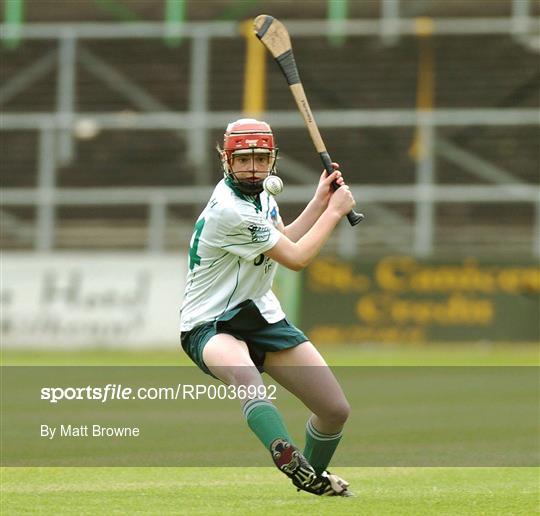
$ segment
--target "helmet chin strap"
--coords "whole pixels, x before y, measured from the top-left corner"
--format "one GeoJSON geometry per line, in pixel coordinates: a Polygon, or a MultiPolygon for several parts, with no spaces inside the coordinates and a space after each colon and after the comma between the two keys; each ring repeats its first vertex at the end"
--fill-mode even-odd
{"type": "Polygon", "coordinates": [[[242,181],[237,178],[235,173],[231,171],[230,174],[234,181],[235,185],[241,193],[248,195],[256,195],[260,194],[263,190],[263,185],[264,179],[258,180],[254,182],[248,181],[242,181]]]}

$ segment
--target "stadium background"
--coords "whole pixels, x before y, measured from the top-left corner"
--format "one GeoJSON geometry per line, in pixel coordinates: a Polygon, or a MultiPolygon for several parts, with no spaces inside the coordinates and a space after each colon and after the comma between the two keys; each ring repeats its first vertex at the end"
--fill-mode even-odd
{"type": "MultiPolygon", "coordinates": [[[[280,149],[279,173],[286,185],[279,199],[284,220],[292,220],[312,194],[321,166],[283,78],[257,41],[247,38],[245,21],[265,12],[286,22],[308,98],[331,156],[340,164],[366,218],[356,229],[342,223],[316,262],[302,274],[281,274],[276,288],[289,313],[309,333],[332,365],[534,365],[538,363],[540,273],[539,26],[540,3],[532,0],[313,0],[308,2],[181,0],[80,0],[76,2],[6,0],[3,7],[0,98],[2,287],[0,296],[3,365],[100,364],[166,365],[188,363],[178,349],[178,313],[193,223],[221,174],[214,150],[227,122],[249,113],[272,123],[280,149]]],[[[4,470],[5,511],[19,514],[39,503],[43,512],[85,512],[138,511],[176,512],[179,492],[193,512],[208,513],[210,506],[199,489],[210,481],[214,513],[270,512],[276,496],[282,500],[276,510],[306,510],[305,501],[285,498],[268,468],[246,474],[240,470],[125,469],[19,468],[4,470]],[[261,486],[247,497],[245,487],[261,486]]],[[[363,486],[362,509],[374,513],[530,513],[537,510],[537,468],[398,468],[350,468],[348,478],[363,486]]],[[[331,505],[336,514],[360,511],[331,505]]]]}
{"type": "Polygon", "coordinates": [[[177,346],[176,321],[193,222],[221,174],[214,150],[227,122],[244,114],[267,118],[274,127],[280,148],[279,172],[287,184],[280,198],[284,220],[292,220],[311,196],[321,167],[285,82],[245,22],[264,10],[288,22],[304,86],[331,155],[340,163],[367,219],[355,230],[342,223],[318,260],[301,278],[284,271],[276,287],[292,318],[323,342],[382,343],[392,344],[440,341],[538,341],[538,259],[540,251],[538,2],[521,1],[427,2],[369,1],[257,2],[121,1],[38,2],[13,0],[4,4],[0,101],[2,108],[2,157],[3,339],[5,346],[177,346]]]}

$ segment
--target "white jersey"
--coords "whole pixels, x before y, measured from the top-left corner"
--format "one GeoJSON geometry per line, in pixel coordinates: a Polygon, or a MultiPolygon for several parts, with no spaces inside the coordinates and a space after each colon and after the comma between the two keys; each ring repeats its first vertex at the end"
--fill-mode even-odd
{"type": "Polygon", "coordinates": [[[195,230],[190,243],[188,272],[181,314],[181,331],[188,331],[199,324],[216,320],[226,311],[249,299],[253,301],[267,322],[274,323],[285,317],[279,302],[271,289],[278,264],[263,254],[277,243],[282,233],[276,228],[280,221],[278,207],[273,197],[264,192],[259,195],[260,202],[254,197],[242,195],[222,180],[216,187],[208,203],[195,224],[195,230]]]}

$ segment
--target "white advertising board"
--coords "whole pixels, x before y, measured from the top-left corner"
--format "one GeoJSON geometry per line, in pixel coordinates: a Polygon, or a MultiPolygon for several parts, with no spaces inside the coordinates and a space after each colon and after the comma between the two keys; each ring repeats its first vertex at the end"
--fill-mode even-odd
{"type": "Polygon", "coordinates": [[[69,348],[102,346],[113,347],[179,347],[179,310],[183,293],[187,262],[186,254],[152,255],[139,253],[105,254],[70,253],[39,254],[4,252],[1,259],[0,312],[0,338],[3,347],[47,348],[69,348]]]}

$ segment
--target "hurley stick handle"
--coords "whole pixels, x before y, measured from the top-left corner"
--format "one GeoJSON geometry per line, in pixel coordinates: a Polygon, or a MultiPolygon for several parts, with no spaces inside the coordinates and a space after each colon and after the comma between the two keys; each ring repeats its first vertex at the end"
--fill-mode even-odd
{"type": "MultiPolygon", "coordinates": [[[[255,18],[254,25],[255,34],[271,53],[286,79],[299,110],[304,120],[310,136],[328,174],[334,172],[331,159],[327,151],[312,113],[302,84],[294,57],[290,37],[286,28],[280,21],[268,15],[260,15],[255,18]]],[[[363,214],[352,211],[346,215],[352,227],[364,219],[363,214]]],[[[331,186],[336,190],[341,186],[334,181],[331,186]]]]}

